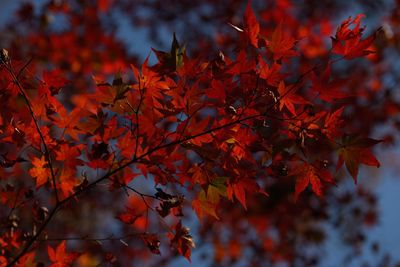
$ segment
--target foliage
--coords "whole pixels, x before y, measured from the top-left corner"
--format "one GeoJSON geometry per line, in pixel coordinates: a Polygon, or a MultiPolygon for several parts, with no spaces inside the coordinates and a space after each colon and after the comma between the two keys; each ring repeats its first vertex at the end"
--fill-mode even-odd
{"type": "MultiPolygon", "coordinates": [[[[316,255],[308,256],[300,247],[311,243],[318,244],[326,240],[321,224],[329,220],[328,204],[348,206],[353,198],[365,204],[367,210],[359,210],[357,217],[367,225],[373,225],[375,198],[360,187],[356,196],[336,195],[333,189],[341,183],[344,168],[357,183],[360,165],[379,167],[379,162],[371,149],[382,141],[370,137],[373,127],[397,114],[400,105],[390,96],[379,102],[384,70],[379,63],[386,45],[383,31],[377,28],[366,34],[362,14],[347,18],[334,27],[331,18],[316,19],[312,14],[303,21],[289,11],[309,10],[312,2],[297,6],[294,1],[277,1],[272,5],[253,10],[253,2],[231,1],[231,7],[239,5],[240,21],[228,7],[224,16],[226,20],[213,41],[193,39],[184,46],[174,34],[169,52],[152,49],[158,61],[151,65],[149,55],[141,65],[107,29],[115,27],[104,18],[118,15],[137,6],[129,1],[49,1],[39,7],[24,3],[19,10],[16,26],[8,28],[8,46],[1,53],[0,166],[0,225],[0,266],[33,266],[42,262],[54,266],[95,266],[106,263],[127,266],[133,262],[164,263],[178,254],[190,260],[192,250],[206,241],[213,244],[215,262],[226,265],[239,260],[248,248],[253,256],[252,267],[282,261],[310,266],[317,263],[316,255]],[[187,226],[193,218],[195,213],[199,222],[199,242],[187,226]],[[51,23],[51,16],[65,17],[69,24],[60,30],[51,23]],[[371,103],[377,103],[381,115],[364,116],[371,103]]],[[[149,22],[151,27],[172,22],[161,17],[149,22]]],[[[222,1],[214,4],[216,11],[221,10],[222,1]]],[[[175,8],[188,7],[185,0],[175,8]]],[[[152,8],[162,0],[143,7],[152,8]]],[[[358,240],[349,241],[353,246],[358,240]]]]}

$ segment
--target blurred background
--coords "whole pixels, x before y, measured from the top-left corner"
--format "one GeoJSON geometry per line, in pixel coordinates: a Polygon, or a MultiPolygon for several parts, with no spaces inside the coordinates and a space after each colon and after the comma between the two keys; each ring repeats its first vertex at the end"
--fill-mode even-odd
{"type": "MultiPolygon", "coordinates": [[[[267,190],[271,196],[267,199],[254,199],[250,204],[259,207],[246,212],[241,208],[227,202],[220,212],[223,224],[209,218],[199,224],[194,214],[188,216],[186,223],[192,228],[197,247],[193,252],[191,265],[184,258],[170,253],[167,248],[162,248],[161,256],[140,252],[140,244],[133,248],[125,248],[115,254],[121,257],[122,266],[144,264],[144,266],[377,266],[400,266],[400,210],[400,151],[399,146],[400,112],[400,1],[346,0],[292,0],[260,1],[254,0],[252,5],[257,17],[268,32],[272,31],[276,25],[283,21],[291,35],[302,41],[297,44],[304,53],[301,60],[310,64],[317,64],[328,52],[337,27],[344,19],[362,13],[366,16],[363,22],[367,34],[382,28],[373,48],[377,51],[368,62],[346,61],[333,70],[336,75],[351,73],[354,87],[365,87],[367,93],[352,103],[346,117],[353,122],[354,129],[376,139],[385,139],[384,143],[376,146],[376,154],[382,166],[378,169],[362,167],[357,186],[345,172],[338,174],[338,186],[328,190],[325,200],[318,199],[312,194],[307,194],[296,204],[289,202],[286,197],[294,190],[273,182],[267,190]],[[265,236],[260,236],[259,231],[266,230],[265,236]]],[[[0,4],[0,47],[5,48],[16,58],[22,60],[33,59],[31,69],[38,74],[47,69],[59,69],[72,82],[63,96],[66,101],[80,89],[93,86],[92,75],[110,79],[118,71],[128,72],[129,64],[140,65],[148,56],[153,64],[158,62],[151,48],[164,51],[170,50],[173,33],[177,35],[179,42],[185,44],[188,55],[194,57],[216,58],[220,50],[227,55],[233,52],[237,33],[228,23],[241,26],[246,1],[230,0],[177,1],[167,0],[132,1],[128,0],[38,0],[34,1],[2,0],[0,4]]],[[[98,233],[122,231],[112,222],[113,214],[96,226],[98,233]]],[[[68,245],[91,251],[96,259],[96,245],[76,241],[68,245]]],[[[76,214],[74,218],[85,228],[85,217],[76,214]]],[[[107,209],[98,211],[99,215],[107,217],[107,209]]],[[[81,209],[82,215],[89,211],[87,207],[81,209]]],[[[136,180],[136,186],[140,186],[141,180],[136,180]]],[[[104,252],[111,248],[103,245],[104,252]]]]}

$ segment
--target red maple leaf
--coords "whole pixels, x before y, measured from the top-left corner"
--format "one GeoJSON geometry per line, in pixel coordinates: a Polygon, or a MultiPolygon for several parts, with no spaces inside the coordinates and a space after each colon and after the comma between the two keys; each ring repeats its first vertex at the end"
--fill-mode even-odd
{"type": "Polygon", "coordinates": [[[176,224],[175,229],[175,234],[170,236],[171,241],[171,245],[176,248],[179,253],[180,254],[186,258],[191,262],[191,248],[195,248],[195,244],[193,240],[191,235],[189,233],[189,228],[182,226],[181,220],[176,224]]]}
{"type": "Polygon", "coordinates": [[[259,59],[260,71],[259,69],[260,77],[260,78],[265,79],[268,84],[272,86],[278,86],[281,80],[282,81],[284,77],[285,79],[285,74],[279,72],[281,69],[281,65],[276,63],[273,63],[271,67],[260,57],[259,59]]]}
{"type": "Polygon", "coordinates": [[[345,107],[342,107],[331,113],[326,114],[324,125],[322,132],[330,139],[334,139],[340,136],[342,131],[343,120],[340,118],[343,112],[344,108],[345,107]]]}
{"type": "Polygon", "coordinates": [[[347,59],[352,59],[370,54],[375,52],[373,50],[369,49],[376,37],[376,32],[367,38],[363,40],[361,39],[363,31],[365,30],[365,27],[361,28],[360,26],[361,20],[364,16],[363,14],[358,14],[354,20],[350,17],[341,24],[338,28],[335,37],[331,37],[332,41],[332,52],[337,54],[342,55],[347,59]],[[353,29],[349,29],[351,25],[355,25],[353,29]]]}
{"type": "Polygon", "coordinates": [[[325,169],[318,169],[311,165],[303,161],[302,163],[293,168],[292,174],[296,178],[295,193],[295,199],[297,199],[301,192],[305,190],[309,184],[311,184],[311,188],[314,193],[320,197],[324,196],[323,195],[323,186],[320,180],[330,183],[334,183],[334,179],[329,171],[325,169]]]}
{"type": "MultiPolygon", "coordinates": [[[[17,267],[37,266],[35,262],[35,253],[34,251],[26,254],[19,260],[16,266],[17,267]]],[[[1,260],[1,256],[0,259],[0,266],[3,267],[1,260]]]]}
{"type": "Polygon", "coordinates": [[[370,138],[365,138],[354,135],[347,135],[342,138],[342,146],[339,150],[339,158],[337,164],[337,170],[345,163],[347,169],[350,174],[353,178],[355,183],[357,183],[357,179],[359,167],[360,164],[368,165],[369,166],[380,167],[380,164],[369,148],[376,144],[383,141],[370,138]]]}
{"type": "Polygon", "coordinates": [[[341,90],[345,82],[344,80],[338,79],[331,79],[331,68],[329,63],[325,70],[322,74],[318,75],[314,72],[311,73],[311,77],[312,85],[311,90],[315,92],[321,99],[327,102],[333,102],[333,100],[338,99],[346,98],[352,95],[349,94],[341,90]]]}
{"type": "Polygon", "coordinates": [[[284,82],[285,81],[281,81],[278,86],[278,92],[280,96],[279,101],[279,107],[281,111],[285,106],[288,110],[289,110],[291,114],[296,115],[295,103],[296,104],[306,104],[308,103],[304,98],[294,93],[297,91],[297,88],[293,85],[286,86],[284,82]]]}
{"type": "Polygon", "coordinates": [[[49,267],[67,267],[71,266],[71,265],[75,259],[79,257],[80,254],[75,252],[67,253],[66,250],[66,242],[64,239],[55,249],[50,246],[47,247],[47,250],[49,258],[52,263],[49,267]]]}
{"type": "Polygon", "coordinates": [[[246,9],[244,15],[244,28],[245,32],[249,39],[251,44],[255,47],[258,48],[258,37],[260,29],[259,23],[258,22],[251,7],[251,1],[249,0],[247,4],[246,9]]]}
{"type": "Polygon", "coordinates": [[[273,58],[274,60],[278,60],[282,58],[283,57],[289,57],[296,56],[298,53],[294,50],[293,49],[296,42],[296,40],[283,31],[283,24],[282,22],[278,24],[273,33],[271,39],[268,43],[267,41],[267,46],[269,49],[273,54],[273,58]]]}
{"type": "Polygon", "coordinates": [[[243,179],[238,179],[240,180],[235,183],[231,184],[230,183],[227,189],[227,193],[228,199],[232,200],[234,195],[239,201],[244,208],[247,209],[246,200],[246,193],[249,195],[257,192],[265,195],[268,196],[268,194],[262,190],[255,180],[249,178],[245,178],[243,179]]]}

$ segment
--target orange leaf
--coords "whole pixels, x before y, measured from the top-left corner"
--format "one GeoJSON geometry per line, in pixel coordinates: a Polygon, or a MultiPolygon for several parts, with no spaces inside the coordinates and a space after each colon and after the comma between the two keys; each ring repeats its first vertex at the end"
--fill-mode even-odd
{"type": "Polygon", "coordinates": [[[204,217],[204,213],[205,213],[219,220],[219,218],[216,212],[216,204],[206,200],[207,199],[202,199],[205,197],[200,197],[199,195],[198,199],[194,199],[192,202],[192,207],[200,220],[204,217]]]}
{"type": "Polygon", "coordinates": [[[35,158],[31,161],[34,167],[29,170],[29,173],[31,176],[36,178],[36,188],[38,188],[47,183],[48,179],[50,176],[50,170],[44,166],[48,165],[47,164],[47,160],[46,162],[44,155],[39,159],[40,158],[35,158]]]}
{"type": "Polygon", "coordinates": [[[71,266],[71,265],[76,258],[81,254],[77,253],[67,253],[66,250],[66,242],[64,239],[55,249],[50,246],[47,247],[48,254],[49,258],[52,263],[49,267],[66,267],[71,266]]]}

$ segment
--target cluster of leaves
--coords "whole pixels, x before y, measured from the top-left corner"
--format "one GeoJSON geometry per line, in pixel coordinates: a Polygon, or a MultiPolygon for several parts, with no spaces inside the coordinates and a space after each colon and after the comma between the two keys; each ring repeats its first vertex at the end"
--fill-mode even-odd
{"type": "MultiPolygon", "coordinates": [[[[180,45],[175,35],[169,53],[153,49],[159,61],[151,66],[148,58],[140,66],[130,60],[114,39],[94,29],[100,14],[111,10],[111,0],[77,7],[66,2],[50,1],[42,9],[69,16],[72,28],[63,32],[45,31],[28,36],[29,43],[36,44],[32,62],[23,57],[18,60],[18,54],[24,52],[15,45],[1,53],[1,97],[4,106],[0,109],[1,171],[1,211],[0,266],[22,266],[42,262],[50,262],[55,266],[68,266],[75,262],[83,266],[119,262],[127,264],[134,259],[144,259],[148,253],[161,254],[160,245],[169,243],[172,250],[189,259],[195,244],[188,228],[182,225],[182,220],[189,218],[185,210],[193,210],[206,230],[217,220],[221,220],[220,225],[235,232],[244,218],[261,239],[261,244],[248,241],[248,245],[266,252],[270,261],[293,261],[295,256],[284,239],[275,241],[271,236],[272,225],[278,225],[279,234],[283,236],[299,226],[282,221],[292,212],[302,210],[320,214],[316,220],[323,217],[324,197],[338,180],[338,171],[344,166],[357,183],[359,165],[380,166],[370,149],[381,141],[366,137],[363,129],[357,129],[350,115],[356,99],[373,93],[370,89],[354,86],[356,75],[338,76],[334,70],[345,61],[373,61],[374,43],[379,31],[366,36],[361,25],[362,15],[347,19],[340,24],[335,33],[327,21],[317,33],[311,25],[303,25],[302,32],[292,33],[302,24],[292,21],[281,21],[271,26],[266,19],[269,15],[263,12],[259,20],[248,1],[241,22],[231,20],[228,34],[220,36],[221,52],[210,54],[198,53],[188,56],[185,47],[180,45]],[[94,210],[102,216],[112,212],[111,221],[123,228],[122,235],[95,236],[94,210]],[[261,214],[268,211],[269,198],[277,208],[269,223],[261,214]],[[75,252],[67,252],[66,245],[68,239],[81,241],[75,252]],[[76,46],[67,57],[56,51],[72,44],[76,46]],[[124,249],[118,252],[105,245],[105,241],[118,243],[124,249]],[[303,199],[315,199],[315,195],[319,197],[318,207],[310,207],[303,199]],[[89,228],[70,224],[75,218],[83,224],[88,220],[89,228]],[[52,70],[42,69],[40,59],[49,62],[52,70]],[[138,250],[132,244],[140,241],[146,250],[138,250]],[[142,186],[153,182],[159,187],[142,186]],[[86,77],[93,72],[92,83],[86,77]],[[59,241],[56,246],[47,243],[59,241]],[[330,34],[334,34],[328,47],[330,34]]],[[[209,232],[214,234],[215,259],[220,262],[226,257],[237,259],[245,245],[230,237],[227,243],[217,233],[209,232]]],[[[302,225],[304,235],[316,240],[323,239],[318,231],[302,225]]],[[[20,11],[26,21],[34,20],[33,6],[25,5],[20,11]]],[[[277,5],[271,12],[281,15],[284,6],[277,5]]]]}

